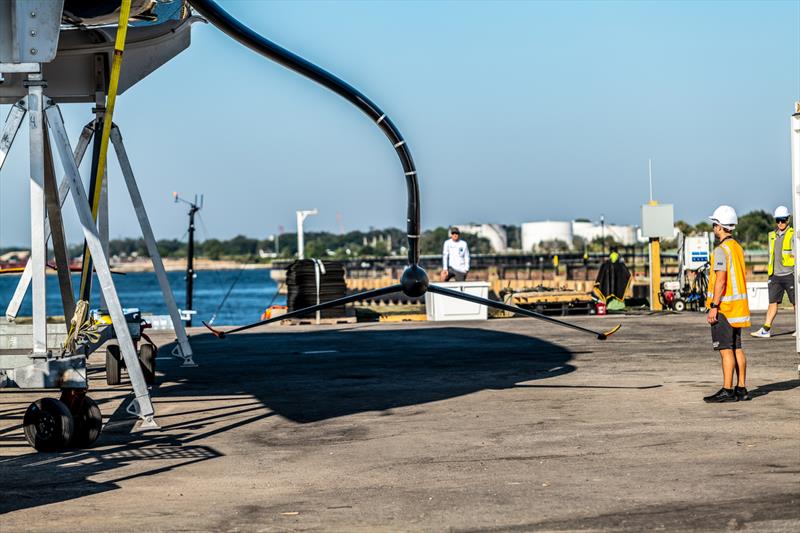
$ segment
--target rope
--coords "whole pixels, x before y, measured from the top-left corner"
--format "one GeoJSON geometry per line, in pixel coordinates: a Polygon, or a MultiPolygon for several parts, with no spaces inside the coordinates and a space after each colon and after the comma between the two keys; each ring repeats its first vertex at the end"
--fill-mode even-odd
{"type": "Polygon", "coordinates": [[[70,322],[70,327],[66,338],[63,345],[63,353],[67,353],[76,354],[79,344],[90,343],[95,343],[99,341],[100,334],[95,327],[93,321],[88,319],[89,303],[85,300],[79,300],[76,305],[74,314],[70,322]]]}

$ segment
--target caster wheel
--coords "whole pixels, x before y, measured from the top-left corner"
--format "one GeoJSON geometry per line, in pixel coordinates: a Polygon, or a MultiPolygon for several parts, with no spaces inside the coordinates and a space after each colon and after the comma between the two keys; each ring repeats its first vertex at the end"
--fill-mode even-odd
{"type": "Polygon", "coordinates": [[[684,301],[682,300],[676,300],[673,305],[674,310],[679,313],[684,311],[686,309],[686,305],[684,301]]]}
{"type": "Polygon", "coordinates": [[[72,448],[87,448],[92,446],[99,436],[102,428],[102,415],[98,405],[95,401],[83,393],[76,395],[72,395],[66,391],[62,395],[62,401],[69,406],[74,422],[74,430],[70,445],[72,448]]]}
{"type": "Polygon", "coordinates": [[[74,433],[74,419],[67,406],[62,401],[51,398],[43,398],[31,404],[26,411],[23,423],[24,433],[29,444],[37,450],[41,452],[56,451],[64,449],[69,445],[74,433]]]}
{"type": "Polygon", "coordinates": [[[139,354],[140,366],[141,366],[145,381],[149,386],[155,383],[156,362],[157,348],[154,344],[145,343],[140,346],[139,354]]]}
{"type": "Polygon", "coordinates": [[[115,344],[108,344],[106,348],[106,381],[108,385],[118,385],[121,381],[122,359],[119,345],[115,344]]]}

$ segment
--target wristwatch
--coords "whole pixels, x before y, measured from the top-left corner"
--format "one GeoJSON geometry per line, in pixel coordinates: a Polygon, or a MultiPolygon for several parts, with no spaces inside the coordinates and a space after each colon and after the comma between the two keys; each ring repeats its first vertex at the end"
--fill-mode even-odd
{"type": "Polygon", "coordinates": [[[709,306],[710,309],[718,309],[719,307],[719,305],[712,302],[709,306]]]}

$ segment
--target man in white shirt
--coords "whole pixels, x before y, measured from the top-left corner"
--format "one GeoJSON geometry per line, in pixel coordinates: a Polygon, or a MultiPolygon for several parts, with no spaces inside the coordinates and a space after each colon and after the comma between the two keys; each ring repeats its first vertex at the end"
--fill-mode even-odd
{"type": "Polygon", "coordinates": [[[470,267],[470,260],[468,247],[465,241],[460,240],[460,230],[456,227],[450,227],[450,238],[445,242],[443,247],[441,281],[449,281],[454,278],[457,281],[465,281],[470,267]]]}

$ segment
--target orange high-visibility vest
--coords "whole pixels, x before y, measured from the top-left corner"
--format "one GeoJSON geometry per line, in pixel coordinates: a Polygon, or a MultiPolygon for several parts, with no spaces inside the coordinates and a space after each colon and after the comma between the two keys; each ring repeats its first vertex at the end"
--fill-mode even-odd
{"type": "Polygon", "coordinates": [[[725,254],[725,260],[727,275],[725,291],[720,301],[719,312],[725,316],[732,327],[741,328],[750,326],[750,315],[746,285],[744,251],[735,240],[728,238],[713,251],[711,258],[712,269],[709,278],[707,306],[708,308],[714,297],[713,293],[717,273],[713,270],[714,260],[714,255],[720,252],[725,254]]]}

